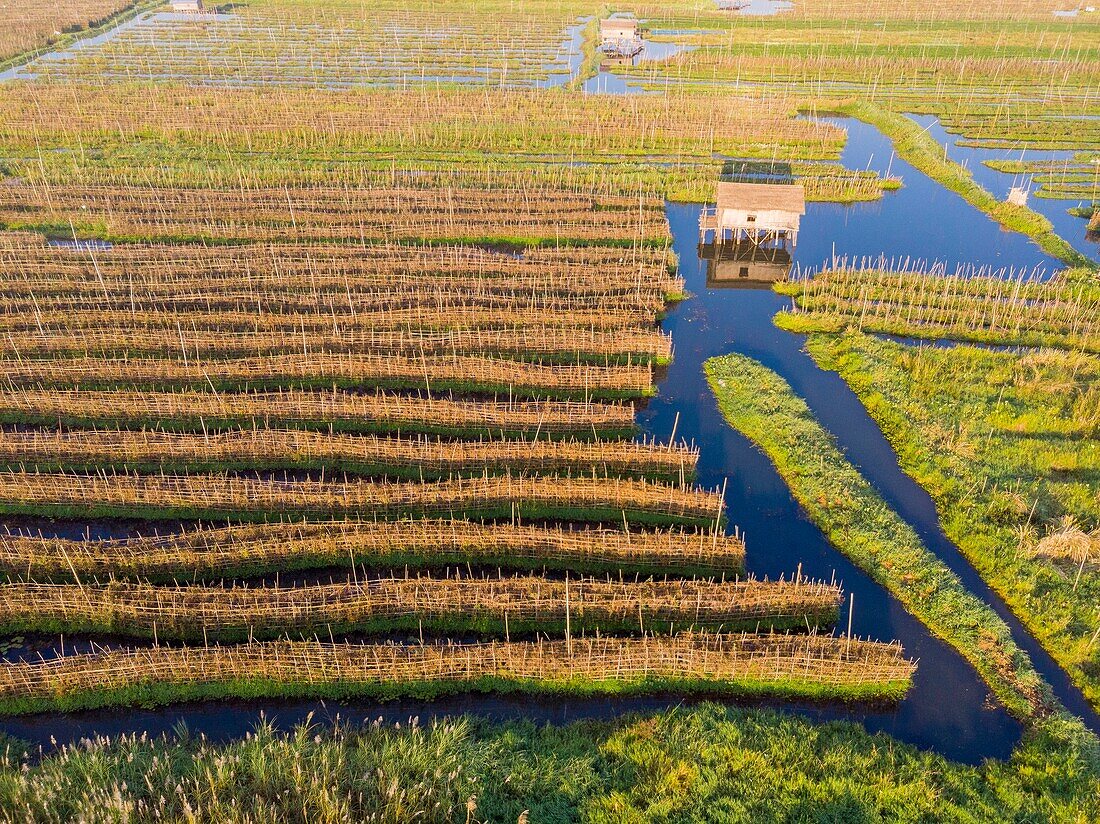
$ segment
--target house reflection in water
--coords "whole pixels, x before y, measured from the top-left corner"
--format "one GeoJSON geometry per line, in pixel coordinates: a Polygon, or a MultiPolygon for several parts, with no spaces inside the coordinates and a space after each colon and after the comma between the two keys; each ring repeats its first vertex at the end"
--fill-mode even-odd
{"type": "Polygon", "coordinates": [[[700,258],[706,261],[706,283],[709,288],[751,286],[785,280],[792,269],[792,259],[790,251],[780,248],[764,248],[742,243],[700,244],[700,258]]]}
{"type": "Polygon", "coordinates": [[[707,285],[713,287],[751,285],[782,280],[789,274],[802,216],[805,212],[805,196],[803,186],[794,182],[789,164],[728,162],[717,185],[716,202],[713,207],[704,207],[700,220],[699,257],[707,262],[707,285]]]}

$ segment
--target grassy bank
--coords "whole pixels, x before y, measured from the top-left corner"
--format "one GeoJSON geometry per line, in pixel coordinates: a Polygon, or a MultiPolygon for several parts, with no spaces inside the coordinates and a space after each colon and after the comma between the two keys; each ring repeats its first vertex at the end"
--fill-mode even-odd
{"type": "Polygon", "coordinates": [[[1064,712],[1023,651],[1013,642],[1008,628],[991,609],[966,590],[958,578],[923,545],[913,529],[894,512],[847,459],[808,408],[781,377],[751,359],[737,354],[708,360],[706,372],[725,418],[766,452],[805,509],[836,546],[890,591],[938,636],[952,644],[974,666],[1008,708],[1035,729],[1055,729],[1081,753],[1082,763],[1100,771],[1100,744],[1079,722],[1064,712]]]}
{"type": "Polygon", "coordinates": [[[795,820],[925,822],[930,820],[979,821],[1086,821],[1097,816],[1097,785],[1075,771],[1071,754],[1046,752],[1043,741],[1028,742],[1008,761],[967,767],[841,722],[818,724],[768,711],[728,709],[708,704],[612,721],[541,727],[526,722],[497,725],[466,718],[432,724],[344,726],[331,730],[305,724],[285,736],[264,725],[245,740],[220,745],[186,733],[174,741],[137,736],[70,747],[31,763],[16,742],[9,743],[0,764],[0,807],[19,820],[68,821],[98,809],[103,819],[133,818],[237,822],[263,820],[352,822],[467,821],[516,822],[526,810],[530,822],[762,821],[795,820]]]}
{"type": "Polygon", "coordinates": [[[902,468],[928,490],[937,506],[946,533],[1096,706],[1100,701],[1100,570],[1095,531],[1100,522],[1100,502],[1096,495],[1096,479],[1100,471],[1100,447],[1097,443],[1096,383],[1100,380],[1100,359],[1090,355],[1057,351],[995,352],[968,346],[917,349],[859,334],[811,337],[810,350],[820,365],[838,371],[872,414],[898,453],[902,468]]]}
{"type": "Polygon", "coordinates": [[[1053,226],[1047,218],[1025,206],[1019,206],[999,200],[977,183],[968,169],[946,158],[944,147],[919,125],[905,115],[890,111],[868,102],[860,101],[841,106],[838,110],[874,126],[889,137],[899,157],[948,189],[958,194],[972,205],[988,214],[1002,226],[1026,235],[1031,238],[1046,252],[1072,266],[1088,266],[1091,262],[1055,233],[1053,226]]]}

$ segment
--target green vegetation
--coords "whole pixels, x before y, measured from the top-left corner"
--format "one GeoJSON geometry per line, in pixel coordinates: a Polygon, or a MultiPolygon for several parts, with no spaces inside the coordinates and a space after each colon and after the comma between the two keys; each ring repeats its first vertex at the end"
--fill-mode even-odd
{"type": "Polygon", "coordinates": [[[695,677],[679,673],[666,676],[592,677],[576,676],[568,678],[482,675],[466,679],[402,678],[383,681],[319,681],[304,677],[252,675],[189,683],[140,681],[124,687],[101,687],[64,690],[51,697],[0,697],[0,714],[9,716],[72,712],[113,707],[151,707],[226,700],[293,699],[322,701],[388,701],[409,698],[428,701],[461,694],[524,695],[569,698],[663,695],[723,697],[729,699],[768,699],[822,702],[851,702],[888,705],[901,700],[912,684],[909,678],[896,680],[874,679],[841,684],[824,683],[815,674],[771,677],[740,676],[726,673],[713,677],[695,677]]]}
{"type": "Polygon", "coordinates": [[[951,274],[935,268],[927,272],[921,267],[901,271],[873,268],[827,269],[810,276],[774,285],[775,292],[793,297],[796,308],[775,314],[774,323],[784,330],[799,333],[822,332],[839,333],[847,329],[921,338],[966,340],[999,345],[1043,346],[1100,353],[1100,280],[1090,268],[1066,269],[1053,278],[973,271],[963,268],[951,274]]]}
{"type": "MultiPolygon", "coordinates": [[[[137,83],[79,86],[41,83],[0,85],[0,105],[8,116],[0,125],[0,172],[24,181],[76,186],[261,187],[282,186],[463,186],[493,189],[566,188],[583,192],[656,193],[675,200],[698,201],[711,198],[725,157],[789,160],[812,200],[871,200],[899,184],[868,171],[846,169],[836,162],[845,139],[841,128],[794,118],[796,109],[720,92],[697,92],[638,97],[582,94],[561,89],[484,91],[469,89],[350,90],[209,88],[137,83]]],[[[94,236],[108,217],[59,211],[8,215],[7,222],[50,228],[58,237],[72,237],[73,226],[94,236]]],[[[563,226],[550,240],[559,243],[566,230],[563,226]]],[[[112,236],[125,241],[128,232],[117,229],[112,236]]],[[[296,202],[313,195],[291,191],[296,202]]],[[[533,246],[539,238],[512,239],[533,246]]]]}
{"type": "Polygon", "coordinates": [[[1001,352],[965,346],[918,349],[853,333],[837,337],[813,336],[809,349],[821,366],[837,370],[859,396],[898,452],[902,468],[924,486],[935,500],[946,532],[1095,705],[1100,702],[1100,505],[1095,486],[1100,475],[1100,403],[1100,357],[1060,351],[1001,352]]]}
{"type": "Polygon", "coordinates": [[[1082,724],[1062,709],[1023,651],[1018,648],[1001,618],[965,588],[954,573],[924,546],[914,531],[893,511],[847,459],[804,403],[778,375],[745,356],[733,355],[707,360],[705,372],[728,422],[764,449],[805,509],[836,546],[890,591],[938,636],[948,641],[971,662],[1005,705],[1033,729],[1042,729],[1071,741],[1090,770],[1100,770],[1100,743],[1082,724]]]}
{"type": "Polygon", "coordinates": [[[0,806],[12,819],[46,821],[145,819],[213,821],[448,822],[584,821],[593,824],[670,821],[890,821],[894,822],[1095,821],[1100,785],[1077,769],[1075,754],[1039,737],[1029,740],[1007,761],[967,767],[841,722],[818,724],[770,711],[729,709],[706,704],[607,722],[579,722],[562,728],[524,723],[492,724],[467,718],[429,724],[342,726],[330,731],[308,723],[283,736],[264,724],[245,740],[216,745],[181,728],[178,741],[134,736],[67,747],[38,761],[24,757],[17,742],[10,742],[0,766],[0,806]]]}

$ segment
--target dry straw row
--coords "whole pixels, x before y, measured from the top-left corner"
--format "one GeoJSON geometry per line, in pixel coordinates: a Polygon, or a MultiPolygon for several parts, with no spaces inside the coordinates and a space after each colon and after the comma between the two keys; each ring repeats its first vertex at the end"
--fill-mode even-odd
{"type": "Polygon", "coordinates": [[[429,645],[347,644],[300,641],[257,642],[232,646],[164,647],[113,650],[61,657],[43,662],[0,663],[0,698],[56,698],[88,691],[124,689],[133,701],[136,686],[210,685],[244,681],[264,681],[286,687],[333,685],[396,685],[428,681],[475,682],[489,677],[514,682],[591,683],[677,680],[776,685],[800,684],[839,687],[908,684],[916,666],[904,657],[900,645],[816,635],[680,635],[637,638],[589,638],[554,641],[429,645]]]}
{"type": "Polygon", "coordinates": [[[165,306],[140,307],[136,304],[113,308],[50,308],[37,297],[29,308],[18,302],[13,305],[0,304],[0,329],[12,333],[67,334],[78,335],[89,330],[111,329],[132,330],[137,334],[169,328],[189,333],[218,331],[265,332],[277,331],[289,335],[332,333],[336,335],[383,331],[429,330],[555,328],[586,331],[653,329],[653,314],[638,311],[637,307],[559,308],[549,313],[544,307],[520,306],[480,306],[447,300],[435,305],[390,308],[362,309],[346,303],[314,306],[303,309],[258,312],[256,307],[215,309],[165,306]]]}
{"type": "Polygon", "coordinates": [[[568,259],[540,260],[528,249],[520,259],[507,254],[484,260],[440,254],[410,258],[397,246],[387,258],[362,252],[370,247],[353,244],[307,247],[306,253],[293,246],[262,243],[243,246],[164,245],[130,244],[98,249],[46,247],[6,250],[0,240],[0,260],[9,290],[42,293],[94,290],[104,294],[133,291],[139,294],[169,293],[199,287],[224,290],[231,286],[306,292],[375,288],[388,285],[456,286],[539,289],[545,291],[612,293],[645,289],[677,294],[683,290],[683,279],[670,274],[662,252],[646,248],[635,250],[604,250],[604,258],[581,262],[568,259]],[[193,249],[206,250],[201,257],[193,249]]]}
{"type": "Polygon", "coordinates": [[[600,358],[668,361],[672,354],[671,337],[655,329],[621,329],[612,331],[556,328],[484,329],[447,331],[355,330],[312,329],[246,332],[220,329],[194,330],[178,325],[156,329],[106,328],[9,332],[0,342],[8,352],[23,357],[42,357],[78,353],[119,353],[172,356],[190,353],[196,357],[238,354],[333,352],[356,354],[389,354],[406,356],[452,354],[499,355],[519,360],[600,358]]]}
{"type": "Polygon", "coordinates": [[[228,518],[253,521],[291,513],[325,516],[359,515],[366,518],[393,519],[408,515],[420,517],[575,518],[581,520],[634,520],[646,523],[713,523],[723,515],[723,502],[719,493],[641,480],[496,476],[425,483],[401,483],[358,481],[275,480],[216,475],[81,475],[11,472],[0,474],[0,510],[31,513],[46,511],[64,515],[101,516],[228,518]]]}
{"type": "Polygon", "coordinates": [[[372,312],[392,312],[417,308],[430,309],[486,307],[504,310],[542,309],[566,312],[591,310],[597,306],[615,311],[632,311],[650,320],[666,306],[666,295],[657,289],[642,289],[617,293],[599,292],[574,294],[560,291],[546,291],[525,286],[521,289],[502,290],[494,288],[423,283],[353,290],[344,289],[310,293],[270,288],[249,288],[244,284],[223,291],[205,290],[199,287],[165,296],[145,296],[137,290],[103,294],[94,290],[72,294],[45,294],[38,296],[15,290],[0,290],[0,305],[5,313],[25,312],[35,314],[63,311],[128,311],[134,314],[140,311],[208,311],[219,310],[287,313],[322,312],[335,317],[372,312]]]}
{"type": "Polygon", "coordinates": [[[168,386],[249,385],[259,387],[277,385],[323,385],[337,382],[358,387],[423,388],[442,387],[472,391],[553,395],[558,393],[586,397],[627,397],[648,395],[652,390],[652,372],[649,366],[632,365],[600,366],[584,364],[548,365],[477,356],[432,356],[418,357],[316,353],[194,361],[182,353],[178,358],[142,358],[134,359],[78,357],[45,360],[1,359],[0,368],[10,385],[64,387],[118,385],[168,386]]]}
{"type": "Polygon", "coordinates": [[[271,637],[286,633],[310,634],[327,625],[338,631],[406,626],[411,622],[479,627],[501,623],[514,629],[556,632],[567,619],[575,627],[609,631],[627,628],[662,631],[670,626],[748,626],[809,626],[834,620],[842,600],[839,586],[810,581],[672,581],[554,580],[533,576],[492,578],[410,577],[292,587],[156,586],[115,582],[107,585],[16,583],[0,585],[0,625],[12,629],[56,628],[65,633],[91,631],[167,639],[239,636],[271,637]]]}
{"type": "Polygon", "coordinates": [[[745,551],[742,539],[722,533],[675,530],[628,532],[618,529],[573,529],[525,526],[513,523],[483,524],[468,521],[422,519],[413,521],[284,523],[204,527],[182,533],[125,538],[80,540],[0,534],[0,570],[13,578],[65,580],[115,577],[173,579],[234,577],[241,573],[363,565],[379,567],[412,562],[433,566],[460,564],[534,569],[543,567],[599,570],[634,569],[675,573],[689,570],[714,576],[738,573],[743,564],[745,551]]]}
{"type": "Polygon", "coordinates": [[[216,434],[198,434],[151,431],[0,431],[0,464],[47,467],[152,466],[289,468],[324,466],[330,471],[385,473],[387,466],[401,470],[404,475],[420,472],[434,477],[473,473],[590,474],[673,478],[693,475],[699,450],[676,444],[663,445],[626,441],[559,441],[537,440],[461,441],[326,434],[300,430],[250,429],[216,434]]]}
{"type": "Polygon", "coordinates": [[[0,420],[35,423],[77,422],[139,427],[162,425],[202,431],[218,423],[251,424],[272,428],[303,426],[359,431],[371,431],[450,432],[491,436],[501,433],[527,433],[528,437],[574,435],[581,437],[630,432],[634,427],[633,409],[630,405],[558,401],[497,402],[416,397],[384,393],[363,395],[337,391],[299,391],[224,393],[193,391],[161,392],[120,389],[108,391],[0,387],[0,420]]]}
{"type": "Polygon", "coordinates": [[[198,237],[222,240],[368,240],[484,239],[504,236],[519,239],[559,238],[563,241],[621,242],[625,238],[640,242],[668,243],[670,235],[661,200],[577,195],[570,192],[547,190],[525,197],[515,192],[474,189],[380,189],[337,187],[202,189],[138,186],[36,186],[17,184],[0,188],[0,220],[9,225],[60,224],[93,222],[112,236],[177,239],[198,237]]]}

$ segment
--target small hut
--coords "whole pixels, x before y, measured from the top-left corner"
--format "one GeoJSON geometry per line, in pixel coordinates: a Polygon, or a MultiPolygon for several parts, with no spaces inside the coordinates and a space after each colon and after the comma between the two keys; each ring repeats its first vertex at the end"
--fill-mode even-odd
{"type": "Polygon", "coordinates": [[[1007,202],[1012,205],[1021,206],[1027,206],[1028,193],[1025,188],[1018,186],[1011,187],[1007,197],[1007,202]]]}
{"type": "Polygon", "coordinates": [[[638,20],[632,16],[623,14],[614,14],[609,17],[600,21],[600,33],[601,49],[610,54],[622,56],[632,56],[640,52],[644,46],[640,36],[638,20]]]}
{"type": "Polygon", "coordinates": [[[800,184],[733,182],[722,181],[717,184],[716,206],[704,211],[700,224],[701,241],[706,242],[706,232],[714,232],[713,243],[749,243],[755,246],[796,246],[801,217],[805,212],[805,188],[800,184]]]}
{"type": "Polygon", "coordinates": [[[170,0],[170,7],[172,12],[177,13],[203,13],[204,9],[203,0],[170,0]]]}

